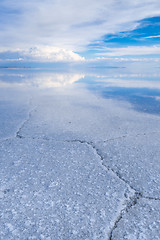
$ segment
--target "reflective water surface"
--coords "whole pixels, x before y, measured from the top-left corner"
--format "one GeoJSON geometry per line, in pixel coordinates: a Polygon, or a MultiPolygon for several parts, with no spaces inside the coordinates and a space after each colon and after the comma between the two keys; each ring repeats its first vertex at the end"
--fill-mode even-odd
{"type": "Polygon", "coordinates": [[[52,70],[21,68],[14,69],[0,68],[0,89],[7,89],[11,88],[18,89],[38,90],[45,90],[47,89],[73,87],[79,88],[83,87],[89,90],[93,93],[103,98],[112,99],[129,102],[136,111],[144,112],[152,114],[160,114],[160,74],[156,68],[154,73],[127,73],[120,69],[111,68],[107,70],[101,69],[98,71],[93,70],[93,73],[90,68],[88,72],[84,71],[63,72],[59,71],[52,70]]]}

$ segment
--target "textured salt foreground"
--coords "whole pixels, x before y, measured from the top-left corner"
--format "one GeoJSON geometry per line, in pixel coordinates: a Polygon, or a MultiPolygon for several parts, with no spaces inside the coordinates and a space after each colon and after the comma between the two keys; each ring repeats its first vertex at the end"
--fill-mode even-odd
{"type": "Polygon", "coordinates": [[[160,167],[160,145],[159,141],[160,117],[149,114],[135,111],[129,104],[108,99],[102,99],[83,89],[67,89],[33,93],[31,99],[25,93],[19,102],[10,97],[4,101],[2,93],[0,109],[1,114],[0,156],[1,160],[0,173],[0,208],[1,214],[0,231],[1,239],[75,239],[79,240],[84,239],[88,240],[97,239],[105,240],[116,239],[160,239],[160,167]],[[2,130],[5,126],[7,131],[2,130]]]}
{"type": "Polygon", "coordinates": [[[9,140],[1,144],[1,154],[3,161],[1,161],[1,170],[3,166],[2,176],[1,202],[1,210],[3,211],[1,225],[2,223],[2,239],[15,239],[19,238],[30,239],[34,238],[37,239],[68,239],[102,239],[106,237],[120,211],[133,195],[133,191],[128,186],[113,175],[112,172],[107,172],[101,167],[99,158],[90,146],[85,144],[48,141],[41,140],[33,141],[29,139],[18,139],[14,140],[9,140]]]}

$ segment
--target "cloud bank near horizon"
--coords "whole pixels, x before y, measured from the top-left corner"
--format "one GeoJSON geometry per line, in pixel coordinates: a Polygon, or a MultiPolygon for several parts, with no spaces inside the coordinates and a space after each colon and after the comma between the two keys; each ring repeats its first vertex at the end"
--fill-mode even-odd
{"type": "Polygon", "coordinates": [[[84,58],[82,57],[78,54],[73,52],[74,51],[64,49],[62,48],[47,46],[37,46],[32,48],[26,49],[22,49],[16,48],[18,49],[6,48],[0,48],[0,57],[1,61],[5,60],[6,61],[24,61],[47,62],[77,62],[84,61],[84,58]]]}
{"type": "Polygon", "coordinates": [[[97,53],[96,55],[109,56],[129,56],[129,55],[133,56],[137,56],[152,55],[160,55],[160,45],[155,45],[151,46],[132,46],[117,48],[104,48],[103,47],[102,52],[97,53]]]}

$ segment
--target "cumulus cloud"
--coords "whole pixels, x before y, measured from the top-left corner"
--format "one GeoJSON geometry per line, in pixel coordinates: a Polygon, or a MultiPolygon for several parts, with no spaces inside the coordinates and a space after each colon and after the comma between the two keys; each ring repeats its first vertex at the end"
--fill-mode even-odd
{"type": "Polygon", "coordinates": [[[78,54],[73,52],[73,51],[60,48],[56,47],[48,46],[38,46],[36,47],[35,47],[27,49],[19,49],[5,48],[1,48],[0,51],[0,58],[7,61],[31,61],[44,62],[42,61],[49,62],[69,62],[84,61],[84,58],[82,57],[78,54]]]}
{"type": "Polygon", "coordinates": [[[18,0],[0,0],[0,45],[2,46],[26,49],[36,45],[45,45],[76,51],[81,51],[86,49],[87,45],[97,40],[100,40],[105,34],[131,30],[138,26],[138,21],[145,18],[160,15],[160,0],[136,0],[132,1],[124,0],[83,0],[79,1],[71,0],[30,0],[26,1],[18,0]]]}
{"type": "Polygon", "coordinates": [[[83,61],[84,59],[84,58],[70,50],[68,50],[56,47],[46,46],[42,46],[44,47],[37,47],[31,48],[28,50],[24,50],[22,54],[28,58],[30,58],[36,60],[53,61],[83,61]]]}

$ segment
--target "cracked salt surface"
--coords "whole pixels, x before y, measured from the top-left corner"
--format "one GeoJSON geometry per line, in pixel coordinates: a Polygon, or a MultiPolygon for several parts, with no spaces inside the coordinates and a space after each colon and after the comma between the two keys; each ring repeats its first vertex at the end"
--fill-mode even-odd
{"type": "Polygon", "coordinates": [[[0,102],[0,117],[1,115],[0,122],[0,139],[4,139],[12,137],[16,132],[18,128],[18,126],[20,126],[22,121],[26,118],[28,113],[28,109],[27,104],[16,104],[12,102],[8,101],[2,102],[0,102]]]}
{"type": "Polygon", "coordinates": [[[132,207],[122,218],[117,225],[110,239],[115,240],[125,240],[123,239],[132,240],[159,240],[160,238],[160,202],[155,200],[151,200],[149,201],[145,199],[142,199],[138,200],[137,204],[132,207]]]}
{"type": "Polygon", "coordinates": [[[103,165],[108,166],[129,184],[133,189],[142,194],[142,196],[147,197],[153,199],[160,199],[160,143],[159,141],[160,137],[160,133],[151,133],[153,134],[140,135],[135,137],[131,136],[122,139],[118,139],[106,142],[97,143],[96,145],[99,151],[103,158],[103,165]]]}
{"type": "Polygon", "coordinates": [[[7,90],[0,89],[0,141],[5,139],[14,137],[15,136],[17,131],[21,125],[23,121],[25,121],[27,117],[30,110],[30,100],[26,94],[26,91],[23,96],[21,92],[19,91],[15,93],[11,92],[9,91],[11,90],[5,91],[7,90]]]}
{"type": "Polygon", "coordinates": [[[19,128],[16,133],[15,136],[19,138],[23,138],[25,137],[21,135],[21,132],[23,128],[27,123],[30,119],[33,112],[37,110],[35,108],[31,110],[28,112],[28,118],[24,120],[24,121],[19,128]]]}
{"type": "Polygon", "coordinates": [[[1,218],[0,229],[2,239],[71,239],[107,239],[113,226],[114,221],[122,210],[134,195],[134,192],[124,183],[110,173],[105,171],[99,164],[99,156],[93,152],[93,149],[85,144],[77,143],[69,143],[39,140],[21,139],[18,138],[6,141],[0,144],[0,152],[1,158],[0,169],[3,169],[0,174],[1,188],[1,202],[0,206],[1,210],[1,218]]]}
{"type": "Polygon", "coordinates": [[[26,137],[42,138],[46,137],[58,140],[73,140],[78,139],[90,142],[102,141],[113,138],[129,135],[133,135],[141,133],[157,131],[160,127],[160,117],[137,112],[130,108],[129,104],[121,102],[117,102],[110,99],[102,99],[95,96],[87,91],[78,91],[74,90],[74,93],[70,91],[64,93],[60,91],[58,93],[41,97],[37,100],[39,105],[36,110],[31,116],[30,121],[25,125],[20,134],[26,137]]]}

